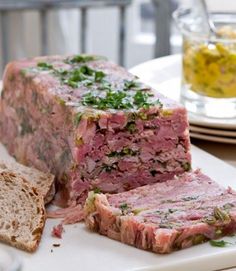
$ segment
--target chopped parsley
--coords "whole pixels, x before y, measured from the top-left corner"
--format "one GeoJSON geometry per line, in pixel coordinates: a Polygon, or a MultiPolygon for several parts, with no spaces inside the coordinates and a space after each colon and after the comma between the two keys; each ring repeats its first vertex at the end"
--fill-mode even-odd
{"type": "Polygon", "coordinates": [[[132,80],[124,80],[124,90],[129,90],[133,88],[137,88],[140,87],[140,83],[136,81],[132,80]]]}
{"type": "Polygon", "coordinates": [[[76,56],[68,58],[65,61],[65,63],[70,64],[85,63],[91,61],[93,61],[98,60],[104,58],[102,57],[97,56],[85,55],[76,55],[76,56]]]}
{"type": "Polygon", "coordinates": [[[122,203],[119,207],[121,210],[123,215],[125,215],[127,212],[128,208],[129,208],[127,203],[122,203]]]}
{"type": "Polygon", "coordinates": [[[96,194],[100,194],[101,193],[101,189],[97,187],[95,188],[94,188],[93,192],[96,194]]]}
{"type": "Polygon", "coordinates": [[[99,96],[94,92],[89,92],[82,96],[82,104],[87,106],[88,105],[102,110],[110,108],[115,109],[128,109],[133,107],[130,99],[128,98],[126,93],[122,91],[116,91],[108,90],[105,94],[105,96],[99,96]]]}
{"type": "MultiPolygon", "coordinates": [[[[72,88],[87,87],[91,87],[91,89],[83,94],[81,98],[81,104],[85,106],[90,106],[101,110],[112,109],[120,110],[129,109],[138,109],[142,108],[146,109],[156,105],[162,106],[159,99],[155,100],[153,99],[154,95],[149,88],[141,88],[141,83],[135,80],[123,80],[123,89],[119,89],[116,84],[112,85],[109,81],[106,80],[106,75],[103,71],[94,69],[84,64],[87,62],[99,59],[98,57],[86,55],[77,55],[73,57],[67,58],[64,62],[72,65],[70,69],[56,68],[51,63],[45,62],[38,62],[36,67],[40,70],[50,71],[55,76],[60,79],[61,83],[69,86],[72,88]]],[[[147,119],[148,117],[145,112],[140,112],[140,118],[147,119]]],[[[132,133],[135,131],[135,127],[133,123],[129,128],[132,133]]]]}
{"type": "Polygon", "coordinates": [[[89,67],[85,65],[67,72],[66,77],[62,78],[62,82],[65,84],[69,85],[70,87],[75,88],[79,87],[80,83],[82,82],[86,85],[84,86],[89,86],[93,84],[93,82],[100,82],[105,76],[105,75],[102,71],[98,71],[94,70],[89,67]]]}
{"type": "Polygon", "coordinates": [[[232,245],[232,243],[222,240],[210,240],[209,242],[211,246],[218,247],[225,247],[229,245],[232,245]]]}
{"type": "Polygon", "coordinates": [[[53,69],[53,65],[49,63],[45,62],[39,62],[38,64],[37,62],[37,67],[43,70],[49,70],[53,69]]]}
{"type": "Polygon", "coordinates": [[[153,97],[154,96],[153,94],[146,91],[142,91],[141,89],[137,91],[133,98],[134,100],[134,104],[138,106],[140,109],[140,107],[144,107],[146,108],[150,106],[152,104],[148,103],[148,99],[149,97],[153,97]]]}
{"type": "Polygon", "coordinates": [[[101,82],[104,77],[106,76],[104,72],[100,71],[95,71],[95,81],[97,82],[101,82]]]}
{"type": "Polygon", "coordinates": [[[84,105],[88,105],[102,110],[111,108],[114,109],[131,109],[135,107],[140,108],[149,108],[150,106],[154,106],[155,104],[159,104],[159,101],[153,102],[149,101],[149,97],[154,96],[150,93],[145,93],[141,90],[136,91],[135,95],[133,96],[132,97],[132,93],[129,93],[123,90],[115,90],[109,89],[102,95],[101,93],[97,93],[93,91],[88,92],[82,96],[82,104],[84,105]]]}

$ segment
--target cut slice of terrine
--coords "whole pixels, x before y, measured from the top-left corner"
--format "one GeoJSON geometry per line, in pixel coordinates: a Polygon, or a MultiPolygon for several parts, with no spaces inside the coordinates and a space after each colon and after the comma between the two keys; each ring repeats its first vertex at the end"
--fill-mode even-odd
{"type": "Polygon", "coordinates": [[[166,182],[143,186],[130,191],[113,195],[90,192],[84,208],[86,217],[85,219],[87,227],[111,238],[136,247],[158,253],[170,253],[171,251],[185,248],[213,239],[236,232],[236,192],[230,188],[224,189],[198,170],[191,173],[185,173],[166,182]]]}
{"type": "Polygon", "coordinates": [[[187,115],[185,108],[155,92],[124,69],[100,57],[83,55],[68,57],[55,56],[51,57],[43,57],[13,62],[7,65],[3,80],[3,88],[0,106],[0,140],[6,145],[9,152],[19,161],[24,164],[35,167],[43,171],[49,171],[57,176],[59,188],[64,190],[63,198],[68,198],[68,204],[84,202],[89,190],[98,190],[104,192],[114,193],[126,191],[143,185],[167,180],[178,173],[182,173],[190,168],[190,148],[187,115]]]}

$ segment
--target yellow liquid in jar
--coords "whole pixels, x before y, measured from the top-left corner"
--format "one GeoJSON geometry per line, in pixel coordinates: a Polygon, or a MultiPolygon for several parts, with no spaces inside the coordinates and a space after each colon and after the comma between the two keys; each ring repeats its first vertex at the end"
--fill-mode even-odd
{"type": "Polygon", "coordinates": [[[185,39],[184,43],[183,52],[183,82],[189,85],[192,91],[204,96],[216,98],[236,98],[236,43],[223,44],[223,43],[202,43],[185,39]]]}

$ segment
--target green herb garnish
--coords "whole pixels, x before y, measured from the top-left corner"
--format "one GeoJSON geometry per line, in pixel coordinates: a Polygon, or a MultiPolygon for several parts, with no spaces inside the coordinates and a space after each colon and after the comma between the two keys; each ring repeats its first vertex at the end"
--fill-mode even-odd
{"type": "Polygon", "coordinates": [[[73,122],[75,126],[79,126],[78,125],[83,115],[84,114],[80,112],[76,114],[74,120],[74,122],[73,122]]]}
{"type": "Polygon", "coordinates": [[[225,247],[229,245],[232,245],[232,243],[222,240],[210,240],[209,242],[211,246],[218,247],[225,247]]]}
{"type": "Polygon", "coordinates": [[[95,71],[95,81],[97,82],[101,82],[104,77],[106,76],[104,72],[100,71],[95,71]]]}
{"type": "Polygon", "coordinates": [[[127,90],[131,90],[129,89],[140,87],[140,83],[133,80],[124,80],[124,89],[127,90]]]}
{"type": "Polygon", "coordinates": [[[127,109],[132,108],[132,105],[125,92],[119,91],[114,91],[108,90],[105,95],[105,97],[101,97],[92,92],[89,92],[85,94],[82,98],[82,104],[85,105],[89,105],[99,109],[106,109],[110,108],[117,109],[127,109]]]}
{"type": "Polygon", "coordinates": [[[38,62],[37,65],[37,67],[41,68],[43,70],[49,70],[53,69],[53,65],[49,63],[45,62],[38,62]]]}
{"type": "Polygon", "coordinates": [[[134,96],[134,104],[138,106],[139,108],[142,107],[147,108],[151,105],[153,104],[149,103],[148,102],[149,97],[155,96],[153,94],[146,91],[138,90],[134,96]]]}
{"type": "Polygon", "coordinates": [[[129,208],[127,203],[122,203],[119,207],[121,210],[123,215],[127,213],[128,208],[129,208]]]}
{"type": "Polygon", "coordinates": [[[91,61],[94,61],[99,59],[100,58],[96,56],[84,55],[77,55],[71,58],[67,58],[65,61],[65,63],[70,64],[83,63],[91,61]]]}
{"type": "MultiPolygon", "coordinates": [[[[140,83],[134,80],[124,80],[124,89],[120,90],[105,79],[106,75],[103,71],[93,69],[85,64],[79,65],[73,65],[71,69],[54,68],[51,63],[43,62],[38,62],[37,67],[42,70],[49,70],[52,74],[60,79],[61,83],[69,86],[73,88],[86,87],[92,87],[92,90],[85,93],[81,99],[81,104],[85,106],[90,106],[101,110],[112,109],[137,109],[144,108],[146,109],[157,104],[162,105],[159,100],[150,100],[150,98],[155,96],[150,91],[150,89],[140,89],[140,83]]],[[[64,62],[71,64],[84,63],[98,59],[96,56],[78,55],[71,58],[67,58],[64,62]]],[[[140,112],[140,118],[147,119],[148,117],[145,112],[140,112]]],[[[130,132],[134,132],[136,128],[134,124],[129,126],[130,132]]]]}
{"type": "Polygon", "coordinates": [[[95,188],[94,188],[93,192],[96,194],[100,194],[101,193],[101,189],[97,187],[95,188]]]}

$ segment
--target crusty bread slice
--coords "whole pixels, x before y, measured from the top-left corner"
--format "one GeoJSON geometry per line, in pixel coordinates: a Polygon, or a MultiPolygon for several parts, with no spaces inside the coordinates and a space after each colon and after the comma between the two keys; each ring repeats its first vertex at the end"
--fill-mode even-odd
{"type": "Polygon", "coordinates": [[[0,161],[0,172],[12,172],[19,176],[23,177],[23,178],[34,186],[38,191],[40,193],[43,195],[45,203],[49,203],[52,199],[55,193],[54,176],[51,174],[42,172],[34,168],[27,167],[23,165],[16,162],[0,161]]]}
{"type": "Polygon", "coordinates": [[[7,172],[1,172],[0,175],[0,240],[13,246],[26,251],[31,252],[35,251],[40,241],[46,218],[45,214],[44,201],[42,195],[38,193],[34,187],[29,184],[26,180],[13,173],[7,172]]]}

